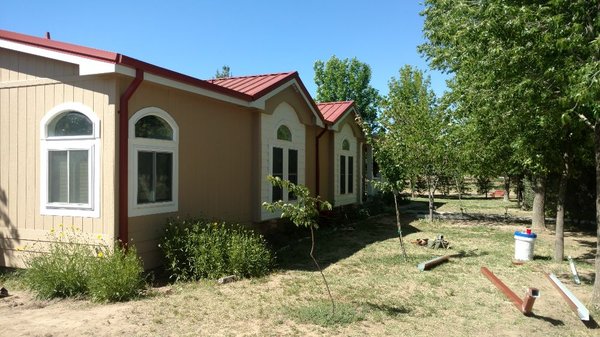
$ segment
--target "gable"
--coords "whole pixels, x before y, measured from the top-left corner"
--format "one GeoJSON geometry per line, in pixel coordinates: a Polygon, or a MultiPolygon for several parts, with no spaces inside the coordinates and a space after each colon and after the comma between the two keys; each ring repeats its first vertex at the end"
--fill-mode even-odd
{"type": "Polygon", "coordinates": [[[286,103],[290,105],[296,113],[300,122],[305,125],[315,125],[317,121],[312,111],[312,107],[305,100],[297,89],[293,85],[284,89],[273,96],[266,100],[264,112],[269,115],[273,114],[276,108],[282,103],[286,103]]]}
{"type": "Polygon", "coordinates": [[[4,48],[0,48],[0,82],[3,83],[29,81],[33,81],[43,79],[61,79],[67,77],[73,77],[79,74],[78,66],[70,63],[49,59],[4,48]]]}
{"type": "Polygon", "coordinates": [[[354,136],[357,139],[362,142],[365,141],[365,137],[363,132],[361,128],[358,124],[356,120],[356,115],[353,113],[349,113],[342,119],[336,123],[336,129],[340,131],[344,129],[346,127],[350,127],[354,136]]]}

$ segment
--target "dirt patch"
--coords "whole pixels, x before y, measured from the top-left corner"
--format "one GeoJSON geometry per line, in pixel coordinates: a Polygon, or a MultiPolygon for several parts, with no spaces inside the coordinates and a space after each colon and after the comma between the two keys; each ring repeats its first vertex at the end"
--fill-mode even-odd
{"type": "Polygon", "coordinates": [[[319,275],[312,269],[304,241],[291,242],[289,248],[280,252],[280,260],[292,260],[296,263],[281,263],[277,272],[260,279],[239,281],[224,285],[209,281],[170,285],[152,290],[149,297],[127,303],[99,304],[81,300],[38,301],[27,291],[10,291],[11,296],[0,299],[0,324],[2,336],[191,336],[206,335],[259,336],[428,336],[439,333],[451,336],[585,336],[600,335],[599,330],[585,327],[543,275],[553,271],[589,309],[594,272],[592,256],[595,252],[595,236],[584,233],[566,233],[565,252],[576,260],[583,284],[577,287],[570,278],[568,263],[555,263],[551,260],[554,239],[551,231],[539,233],[533,261],[517,266],[511,263],[514,250],[513,232],[523,227],[491,222],[444,222],[406,221],[406,241],[443,234],[453,247],[448,251],[434,250],[407,243],[408,262],[401,257],[393,216],[357,224],[354,231],[317,231],[317,257],[328,267],[324,270],[336,301],[361,312],[365,319],[345,325],[325,326],[297,322],[288,313],[292,309],[317,301],[327,300],[319,275]],[[524,317],[503,294],[480,273],[481,266],[486,266],[521,297],[529,286],[539,287],[542,296],[535,303],[532,317],[524,317]],[[474,254],[454,258],[430,271],[418,272],[416,264],[436,256],[476,249],[474,254]]]}

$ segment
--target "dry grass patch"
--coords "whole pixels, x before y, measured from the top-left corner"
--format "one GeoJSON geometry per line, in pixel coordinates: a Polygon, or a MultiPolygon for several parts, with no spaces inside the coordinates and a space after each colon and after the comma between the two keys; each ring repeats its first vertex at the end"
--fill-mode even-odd
{"type": "MultiPolygon", "coordinates": [[[[25,305],[9,307],[0,298],[0,324],[7,335],[40,334],[75,336],[85,335],[176,336],[216,335],[233,336],[428,336],[435,334],[454,336],[511,336],[516,335],[539,336],[581,336],[600,335],[598,331],[586,328],[544,277],[542,272],[554,272],[589,308],[593,277],[593,260],[588,259],[594,252],[595,236],[582,233],[566,233],[566,254],[575,257],[583,282],[581,286],[575,286],[570,277],[568,264],[551,262],[553,239],[552,233],[540,233],[536,246],[536,260],[521,266],[513,266],[514,243],[513,232],[523,227],[496,223],[411,221],[404,218],[406,240],[433,238],[441,233],[453,245],[451,250],[433,250],[407,243],[408,262],[402,259],[393,217],[383,217],[353,225],[353,230],[323,228],[317,232],[317,257],[323,265],[338,306],[339,316],[331,318],[324,287],[308,256],[309,239],[291,242],[287,248],[278,251],[278,271],[265,277],[245,280],[220,286],[211,280],[171,285],[171,290],[141,300],[113,305],[83,304],[74,305],[70,302],[53,302],[40,309],[25,305]],[[540,287],[541,295],[533,307],[534,317],[525,317],[479,271],[481,266],[486,266],[520,296],[528,286],[540,287]],[[453,254],[464,251],[465,257],[456,257],[430,271],[419,272],[415,265],[438,255],[453,254]]],[[[25,294],[16,294],[22,301],[27,302],[25,294]]]]}

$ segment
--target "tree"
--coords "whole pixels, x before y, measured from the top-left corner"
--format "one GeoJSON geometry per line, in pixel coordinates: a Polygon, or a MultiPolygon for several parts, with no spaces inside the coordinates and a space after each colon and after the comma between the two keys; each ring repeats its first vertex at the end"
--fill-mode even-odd
{"type": "Polygon", "coordinates": [[[434,195],[441,177],[446,173],[448,162],[448,135],[445,127],[445,117],[442,110],[437,108],[435,95],[430,88],[430,80],[424,76],[423,72],[410,66],[406,65],[399,70],[399,78],[392,77],[389,83],[389,95],[385,101],[383,111],[379,120],[383,130],[402,148],[401,158],[403,171],[409,179],[417,180],[421,177],[425,182],[427,187],[429,202],[429,219],[433,221],[434,195]]]}
{"type": "MultiPolygon", "coordinates": [[[[597,134],[597,202],[600,207],[600,127],[600,113],[598,106],[600,99],[600,42],[598,38],[600,5],[596,0],[560,0],[527,2],[511,0],[468,1],[425,0],[425,35],[429,41],[420,48],[429,59],[432,66],[454,73],[455,88],[462,104],[478,108],[470,110],[496,121],[506,121],[506,125],[498,125],[512,134],[513,159],[534,177],[536,188],[536,197],[543,196],[545,176],[549,173],[563,171],[563,154],[560,150],[568,139],[568,134],[565,130],[565,120],[576,116],[597,134]]],[[[596,274],[600,276],[600,226],[598,230],[598,249],[596,257],[596,274]]],[[[593,298],[600,304],[600,278],[596,276],[593,298]]],[[[543,222],[543,214],[537,206],[534,225],[543,222]]],[[[598,206],[597,225],[600,225],[600,211],[598,206]]]]}
{"type": "Polygon", "coordinates": [[[228,65],[224,65],[221,70],[217,70],[215,76],[215,78],[227,78],[232,77],[231,70],[230,72],[230,68],[228,65]]]}
{"type": "Polygon", "coordinates": [[[379,118],[381,128],[379,134],[374,137],[370,137],[369,141],[373,147],[373,152],[374,158],[378,164],[382,180],[372,183],[378,189],[392,193],[394,198],[397,231],[399,236],[399,241],[402,255],[406,261],[407,256],[403,241],[402,228],[398,203],[399,196],[405,186],[405,181],[410,178],[407,173],[404,160],[404,156],[406,149],[398,135],[394,129],[394,117],[390,110],[385,110],[379,118]]]}
{"type": "Polygon", "coordinates": [[[320,60],[316,61],[314,65],[315,77],[315,82],[317,86],[317,91],[316,100],[320,102],[345,101],[353,100],[363,121],[370,127],[372,127],[376,117],[380,102],[380,97],[378,91],[370,85],[371,75],[371,69],[369,65],[360,61],[356,58],[348,59],[339,59],[334,55],[325,63],[320,60]]]}
{"type": "Polygon", "coordinates": [[[309,189],[305,186],[297,185],[287,180],[283,180],[278,177],[268,176],[267,179],[272,185],[283,189],[296,196],[296,202],[291,203],[287,203],[281,200],[271,203],[263,202],[262,206],[270,212],[281,211],[281,218],[288,218],[298,227],[306,227],[310,229],[311,237],[311,247],[309,255],[322,277],[329,297],[332,305],[332,315],[335,315],[335,303],[333,298],[327,281],[323,272],[314,255],[315,242],[314,229],[319,227],[317,221],[320,211],[327,210],[331,210],[332,206],[329,202],[321,200],[319,197],[311,197],[309,189]]]}

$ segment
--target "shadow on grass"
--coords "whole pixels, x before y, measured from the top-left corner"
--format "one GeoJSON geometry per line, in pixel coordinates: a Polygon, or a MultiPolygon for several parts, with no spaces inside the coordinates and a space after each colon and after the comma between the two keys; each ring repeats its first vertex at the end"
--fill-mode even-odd
{"type": "MultiPolygon", "coordinates": [[[[429,205],[428,201],[412,200],[408,203],[404,204],[399,207],[401,211],[402,210],[421,211],[428,212],[429,210],[429,205]]],[[[441,207],[446,204],[446,203],[436,199],[434,202],[434,209],[437,209],[441,207]]]]}
{"type": "MultiPolygon", "coordinates": [[[[367,219],[351,225],[342,227],[329,227],[321,228],[315,231],[315,257],[323,269],[356,253],[371,244],[398,237],[397,228],[394,221],[388,220],[394,216],[385,216],[367,219]]],[[[298,270],[315,271],[315,266],[309,255],[311,244],[310,234],[307,230],[301,232],[305,234],[299,239],[286,241],[287,245],[281,243],[273,245],[276,251],[278,268],[286,270],[298,270]]],[[[405,217],[401,219],[403,236],[420,231],[408,224],[415,219],[411,217],[405,217]]],[[[410,244],[406,240],[404,244],[410,244]]]]}
{"type": "Polygon", "coordinates": [[[533,313],[527,316],[548,322],[554,326],[563,326],[565,325],[563,321],[562,320],[554,319],[549,317],[538,315],[533,313]]]}
{"type": "Polygon", "coordinates": [[[377,304],[369,302],[366,302],[365,305],[370,311],[379,311],[387,315],[388,316],[393,317],[398,316],[402,314],[407,314],[411,312],[411,309],[403,306],[392,306],[384,304],[377,304]]]}
{"type": "Polygon", "coordinates": [[[582,321],[583,324],[589,329],[600,329],[600,326],[595,319],[591,316],[589,317],[589,321],[582,321]]]}
{"type": "Polygon", "coordinates": [[[575,258],[576,261],[579,261],[591,259],[595,259],[597,246],[597,243],[593,241],[588,241],[576,239],[575,241],[580,245],[589,249],[589,251],[583,254],[576,257],[575,258]]]}

